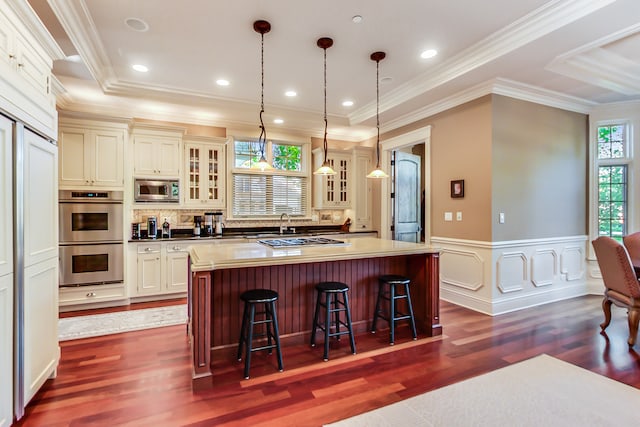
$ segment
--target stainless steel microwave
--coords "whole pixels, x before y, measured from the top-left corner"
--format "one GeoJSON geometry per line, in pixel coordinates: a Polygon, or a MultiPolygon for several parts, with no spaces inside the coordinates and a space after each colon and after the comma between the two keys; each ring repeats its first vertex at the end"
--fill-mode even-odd
{"type": "Polygon", "coordinates": [[[179,186],[179,179],[153,179],[135,178],[134,187],[134,200],[137,202],[167,202],[178,203],[180,199],[179,186]]]}

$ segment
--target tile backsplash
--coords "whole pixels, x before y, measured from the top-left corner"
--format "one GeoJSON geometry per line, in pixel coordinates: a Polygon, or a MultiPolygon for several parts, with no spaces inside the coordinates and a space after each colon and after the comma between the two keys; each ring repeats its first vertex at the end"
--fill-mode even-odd
{"type": "MultiPolygon", "coordinates": [[[[164,210],[154,209],[135,209],[131,211],[131,223],[142,223],[142,229],[146,229],[146,224],[148,216],[156,216],[159,228],[166,217],[172,228],[189,228],[193,227],[193,220],[194,216],[204,216],[204,210],[184,210],[168,209],[164,210]]],[[[341,224],[346,220],[345,210],[318,210],[312,212],[312,219],[307,218],[301,219],[295,217],[291,217],[291,225],[296,226],[330,225],[341,224]]],[[[227,220],[223,215],[223,222],[226,227],[243,228],[264,227],[277,226],[281,223],[279,219],[250,220],[245,219],[239,220],[227,220]]]]}

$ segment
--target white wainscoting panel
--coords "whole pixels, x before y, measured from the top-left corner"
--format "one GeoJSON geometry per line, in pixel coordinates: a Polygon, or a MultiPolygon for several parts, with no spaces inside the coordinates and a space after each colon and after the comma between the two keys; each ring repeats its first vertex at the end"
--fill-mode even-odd
{"type": "Polygon", "coordinates": [[[558,256],[554,249],[542,249],[535,251],[531,259],[531,281],[534,286],[539,287],[552,285],[553,281],[557,274],[558,268],[558,256]]]}
{"type": "Polygon", "coordinates": [[[585,259],[587,236],[569,236],[554,238],[496,242],[473,241],[438,237],[431,237],[431,246],[442,248],[440,265],[441,299],[485,313],[495,315],[560,300],[587,294],[594,286],[587,286],[586,275],[587,263],[585,259]]]}
{"type": "Polygon", "coordinates": [[[500,255],[497,264],[497,287],[502,293],[506,293],[520,291],[526,286],[527,274],[527,260],[526,255],[522,252],[513,252],[509,253],[505,252],[500,255]]]}

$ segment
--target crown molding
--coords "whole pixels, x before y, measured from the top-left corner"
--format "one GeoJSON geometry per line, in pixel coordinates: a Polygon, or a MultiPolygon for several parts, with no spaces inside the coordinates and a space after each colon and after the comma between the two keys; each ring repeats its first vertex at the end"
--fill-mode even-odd
{"type": "Polygon", "coordinates": [[[83,59],[90,73],[100,86],[105,93],[109,86],[117,81],[113,68],[100,39],[98,32],[92,19],[85,3],[83,0],[48,0],[49,5],[80,55],[83,59]]]}
{"type": "Polygon", "coordinates": [[[587,114],[598,104],[584,99],[570,96],[563,93],[552,91],[510,80],[497,78],[487,81],[431,104],[413,112],[386,123],[381,128],[381,132],[388,132],[403,126],[408,125],[489,94],[497,94],[556,108],[587,114]]]}
{"type": "MultiPolygon", "coordinates": [[[[547,3],[489,36],[462,51],[449,60],[444,62],[433,69],[387,93],[381,97],[380,106],[380,111],[386,111],[448,82],[529,43],[614,2],[616,0],[555,0],[547,3]]],[[[360,123],[375,115],[376,107],[375,102],[371,102],[347,116],[351,123],[360,123]]]]}
{"type": "Polygon", "coordinates": [[[636,96],[640,94],[640,63],[628,59],[616,53],[606,49],[607,45],[629,37],[640,37],[640,22],[579,47],[557,57],[544,68],[548,70],[578,80],[629,96],[636,96]]]}

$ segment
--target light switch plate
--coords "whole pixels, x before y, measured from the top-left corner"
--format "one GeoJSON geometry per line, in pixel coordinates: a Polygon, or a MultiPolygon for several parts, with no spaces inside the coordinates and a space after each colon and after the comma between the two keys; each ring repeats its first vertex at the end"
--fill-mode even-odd
{"type": "Polygon", "coordinates": [[[500,214],[499,212],[499,222],[500,224],[504,224],[505,222],[505,215],[502,211],[500,214]]]}
{"type": "Polygon", "coordinates": [[[444,221],[452,221],[453,219],[453,217],[452,212],[445,212],[444,215],[444,221]]]}

